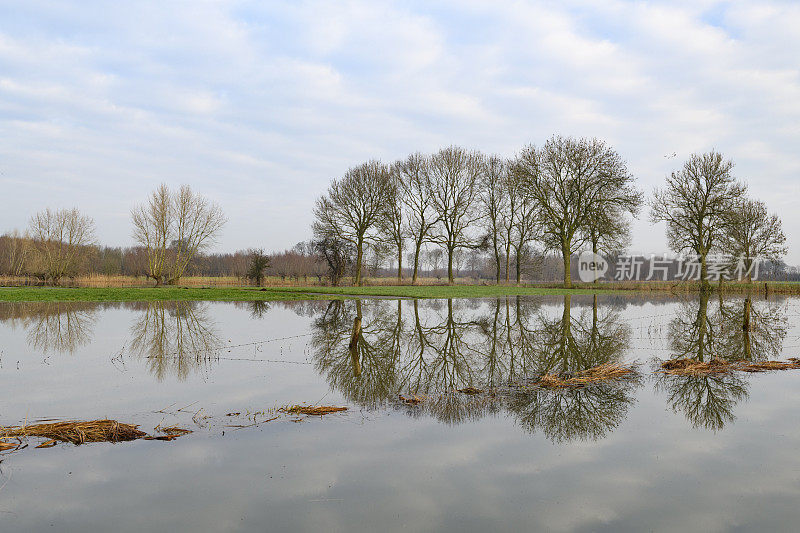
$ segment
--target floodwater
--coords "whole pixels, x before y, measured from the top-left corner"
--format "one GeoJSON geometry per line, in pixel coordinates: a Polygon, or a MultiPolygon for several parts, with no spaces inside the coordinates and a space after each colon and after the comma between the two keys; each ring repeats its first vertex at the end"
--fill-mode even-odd
{"type": "Polygon", "coordinates": [[[34,447],[0,455],[0,512],[4,531],[359,531],[487,531],[797,530],[800,512],[800,370],[754,374],[738,373],[693,378],[656,373],[660,360],[681,356],[768,360],[792,357],[800,352],[800,299],[751,300],[748,333],[742,329],[747,307],[742,297],[698,299],[601,295],[460,300],[380,300],[259,303],[152,302],[144,303],[0,303],[0,383],[3,393],[0,425],[51,419],[112,419],[140,425],[144,431],[175,423],[194,432],[173,440],[34,447]],[[576,371],[607,362],[636,363],[641,377],[569,390],[507,387],[547,373],[576,371]],[[287,416],[273,410],[293,403],[347,406],[349,411],[318,417],[287,416]],[[348,348],[355,317],[362,316],[362,333],[354,350],[348,348]],[[495,396],[454,392],[466,387],[505,391],[495,396]],[[397,400],[415,393],[426,400],[413,406],[397,400]]]}

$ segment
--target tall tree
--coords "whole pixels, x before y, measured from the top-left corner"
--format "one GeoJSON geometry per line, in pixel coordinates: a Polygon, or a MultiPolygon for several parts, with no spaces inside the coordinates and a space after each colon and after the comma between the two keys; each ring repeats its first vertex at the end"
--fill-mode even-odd
{"type": "Polygon", "coordinates": [[[515,264],[515,279],[517,284],[521,283],[522,270],[524,263],[534,264],[530,261],[535,257],[539,265],[542,257],[536,252],[535,254],[530,244],[537,240],[536,236],[540,226],[538,212],[532,202],[528,200],[523,200],[518,210],[518,218],[514,226],[513,239],[511,244],[514,252],[515,264]]]}
{"type": "Polygon", "coordinates": [[[405,246],[406,228],[404,217],[403,202],[404,188],[402,184],[402,174],[398,163],[390,167],[390,185],[383,215],[380,220],[380,232],[385,242],[386,247],[395,250],[397,261],[397,282],[402,283],[403,255],[405,246]]]}
{"type": "Polygon", "coordinates": [[[780,218],[775,214],[770,215],[764,202],[744,198],[740,198],[733,206],[728,215],[728,219],[722,241],[722,249],[732,257],[734,261],[741,261],[747,276],[747,281],[752,281],[752,269],[754,260],[763,259],[774,261],[778,260],[787,253],[786,239],[780,218]]]}
{"type": "Polygon", "coordinates": [[[190,262],[199,254],[210,247],[226,222],[226,217],[218,205],[195,193],[188,185],[184,185],[176,192],[170,191],[166,184],[161,184],[150,196],[147,203],[135,207],[131,212],[134,239],[147,251],[147,275],[159,286],[163,283],[172,284],[178,281],[184,274],[190,262]]]}
{"type": "Polygon", "coordinates": [[[448,257],[448,282],[454,282],[453,262],[455,250],[462,248],[476,248],[481,245],[470,233],[470,228],[483,217],[477,206],[479,179],[482,163],[482,157],[478,152],[468,151],[459,147],[452,146],[441,150],[431,157],[427,170],[427,181],[430,188],[431,203],[437,215],[438,221],[431,241],[439,244],[446,250],[448,257]]]}
{"type": "Polygon", "coordinates": [[[704,154],[693,154],[680,171],[674,172],[668,177],[665,189],[656,189],[650,204],[650,217],[653,222],[667,222],[667,238],[672,249],[676,252],[691,251],[699,257],[701,266],[701,290],[705,292],[711,289],[708,278],[707,255],[718,248],[730,222],[730,214],[736,202],[740,201],[747,188],[735,180],[731,173],[734,165],[732,161],[724,159],[721,153],[712,151],[704,154]]]}
{"type": "Polygon", "coordinates": [[[541,232],[541,218],[539,209],[533,198],[525,194],[524,181],[519,173],[515,171],[510,171],[507,177],[509,185],[507,185],[511,202],[511,207],[506,266],[506,281],[509,282],[509,262],[510,252],[513,247],[515,259],[515,278],[518,285],[521,281],[522,265],[526,257],[530,255],[530,244],[538,239],[541,232]]]}
{"type": "MultiPolygon", "coordinates": [[[[479,190],[480,207],[484,215],[483,219],[492,249],[495,266],[497,284],[501,279],[501,266],[504,248],[509,241],[505,229],[511,226],[513,213],[511,200],[508,187],[510,181],[508,177],[509,167],[506,161],[497,156],[489,156],[483,162],[479,190]]],[[[508,253],[506,249],[506,274],[508,274],[508,253]]]]}
{"type": "Polygon", "coordinates": [[[413,266],[412,283],[417,283],[422,247],[430,237],[432,229],[438,221],[431,204],[431,189],[427,180],[428,174],[427,170],[428,158],[420,153],[411,154],[407,159],[395,163],[394,170],[397,174],[397,183],[401,190],[399,197],[405,208],[406,222],[406,232],[413,242],[413,266]]]}
{"type": "Polygon", "coordinates": [[[595,212],[594,204],[601,201],[609,208],[624,204],[627,200],[626,193],[633,181],[621,156],[602,141],[595,139],[578,139],[554,136],[540,150],[532,145],[525,147],[517,159],[515,168],[524,180],[526,192],[541,215],[542,238],[545,245],[562,253],[564,287],[571,288],[571,257],[587,240],[586,230],[595,212]]]}
{"type": "Polygon", "coordinates": [[[94,243],[94,222],[92,218],[81,214],[77,208],[70,209],[52,210],[48,208],[31,217],[29,225],[29,233],[34,243],[35,261],[41,276],[54,285],[58,284],[63,277],[76,275],[81,263],[85,259],[84,248],[94,243]]]}
{"type": "Polygon", "coordinates": [[[356,247],[355,285],[361,285],[362,281],[361,274],[365,243],[373,242],[380,222],[385,213],[385,207],[391,196],[391,183],[387,166],[379,161],[373,160],[349,170],[343,177],[332,182],[326,195],[318,199],[314,212],[316,219],[313,225],[314,237],[319,241],[327,241],[341,240],[352,244],[356,247]]]}

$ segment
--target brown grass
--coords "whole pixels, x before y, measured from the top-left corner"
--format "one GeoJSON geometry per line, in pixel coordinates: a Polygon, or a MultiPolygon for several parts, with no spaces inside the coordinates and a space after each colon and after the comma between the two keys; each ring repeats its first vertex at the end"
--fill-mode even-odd
{"type": "Polygon", "coordinates": [[[770,361],[749,363],[740,365],[735,369],[747,372],[757,372],[774,371],[794,369],[800,368],[800,359],[794,358],[790,358],[789,361],[770,361]]]}
{"type": "Polygon", "coordinates": [[[50,423],[16,426],[0,427],[0,438],[21,438],[38,437],[57,442],[70,442],[77,445],[92,442],[118,442],[135,440],[147,436],[145,432],[139,430],[137,425],[127,424],[105,419],[90,421],[65,421],[50,423]]]}
{"type": "Polygon", "coordinates": [[[348,410],[348,407],[322,406],[307,406],[296,405],[282,408],[280,410],[288,414],[292,414],[296,415],[300,414],[309,415],[324,415],[348,410]]]}
{"type": "Polygon", "coordinates": [[[702,362],[689,358],[680,358],[666,361],[661,364],[664,373],[673,375],[696,376],[737,371],[749,372],[753,373],[794,369],[800,369],[800,359],[791,358],[787,361],[739,362],[730,362],[722,358],[715,358],[708,362],[702,362]]]}
{"type": "Polygon", "coordinates": [[[428,398],[426,396],[413,394],[415,395],[408,397],[398,393],[399,400],[406,404],[415,405],[420,404],[428,398]]]}
{"type": "Polygon", "coordinates": [[[618,379],[635,374],[636,372],[633,368],[620,365],[616,363],[607,363],[575,373],[569,377],[564,377],[554,374],[544,374],[537,383],[540,387],[545,388],[552,389],[584,386],[588,384],[618,379]]]}

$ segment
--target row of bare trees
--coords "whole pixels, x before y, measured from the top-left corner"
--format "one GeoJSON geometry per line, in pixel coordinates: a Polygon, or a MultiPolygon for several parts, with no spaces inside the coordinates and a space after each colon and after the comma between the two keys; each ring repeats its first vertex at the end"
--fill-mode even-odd
{"type": "MultiPolygon", "coordinates": [[[[439,247],[446,257],[449,283],[454,281],[454,259],[461,250],[490,251],[497,282],[511,280],[510,265],[515,264],[518,284],[525,258],[551,252],[561,257],[564,287],[572,287],[571,257],[583,249],[606,255],[620,254],[629,246],[631,218],[637,216],[644,199],[622,157],[602,140],[553,136],[541,146],[527,145],[514,158],[506,159],[452,146],[430,155],[417,153],[390,165],[373,160],[349,170],[342,178],[333,180],[326,194],[317,200],[313,230],[316,241],[350,246],[354,251],[354,282],[361,285],[363,257],[367,248],[396,258],[398,281],[402,281],[404,250],[410,246],[409,260],[413,263],[411,283],[417,283],[422,251],[427,246],[439,247]]],[[[652,222],[666,222],[668,242],[675,252],[696,254],[701,262],[702,287],[708,290],[707,256],[712,253],[742,259],[748,272],[756,258],[777,261],[786,253],[785,239],[778,216],[768,214],[764,203],[746,197],[746,187],[732,176],[733,163],[714,151],[692,155],[682,168],[667,178],[665,188],[657,189],[649,203],[652,222]]]]}
{"type": "Polygon", "coordinates": [[[351,169],[343,177],[332,182],[326,194],[317,201],[313,228],[315,239],[344,242],[355,248],[355,283],[360,285],[362,260],[366,246],[392,250],[397,262],[397,281],[402,280],[404,248],[410,243],[413,254],[412,284],[417,282],[421,253],[426,243],[440,247],[447,256],[448,282],[454,282],[453,260],[458,250],[491,249],[497,281],[509,281],[512,257],[516,257],[516,282],[520,281],[523,256],[550,250],[560,253],[563,260],[565,286],[571,286],[570,257],[589,241],[596,251],[616,251],[626,246],[629,232],[627,214],[635,215],[642,199],[620,155],[598,139],[577,139],[555,136],[540,147],[529,145],[511,160],[451,146],[430,155],[416,153],[389,166],[374,160],[351,169]]]}

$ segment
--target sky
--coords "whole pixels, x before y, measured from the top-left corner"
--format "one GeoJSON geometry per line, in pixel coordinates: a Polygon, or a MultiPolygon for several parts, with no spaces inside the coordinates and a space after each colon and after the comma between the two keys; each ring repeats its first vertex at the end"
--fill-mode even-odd
{"type": "MultiPolygon", "coordinates": [[[[390,163],[415,151],[430,152],[454,144],[512,158],[526,144],[541,144],[554,134],[603,139],[624,157],[640,188],[648,195],[692,153],[716,149],[735,162],[734,175],[750,186],[750,193],[782,218],[789,245],[788,264],[800,263],[800,82],[800,2],[629,1],[501,2],[461,0],[450,2],[317,1],[255,2],[220,1],[130,2],[0,0],[0,232],[25,228],[31,215],[44,208],[78,207],[96,221],[98,242],[110,245],[132,245],[130,210],[162,182],[175,187],[185,184],[220,204],[229,219],[214,249],[221,252],[253,247],[280,251],[310,237],[314,201],[349,168],[375,157],[390,163]]],[[[633,228],[633,252],[660,253],[668,251],[663,226],[650,224],[645,205],[633,228]]]]}

